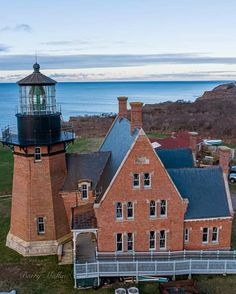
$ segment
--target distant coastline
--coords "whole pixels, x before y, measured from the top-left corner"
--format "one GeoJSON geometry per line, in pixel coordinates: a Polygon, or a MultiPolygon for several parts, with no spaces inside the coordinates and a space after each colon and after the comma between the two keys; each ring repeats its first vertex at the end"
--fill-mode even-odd
{"type": "MultiPolygon", "coordinates": [[[[207,90],[211,90],[218,85],[223,83],[232,82],[230,81],[119,81],[115,82],[111,81],[107,81],[103,82],[59,82],[57,85],[57,101],[61,105],[63,112],[63,119],[68,120],[70,116],[99,115],[103,113],[117,113],[117,104],[116,97],[122,95],[128,96],[130,101],[141,101],[147,104],[153,104],[168,101],[174,101],[181,100],[194,102],[197,97],[202,95],[207,90]]],[[[18,86],[14,83],[0,83],[0,129],[9,124],[14,125],[16,124],[16,120],[14,116],[16,107],[18,103],[18,86]]]]}

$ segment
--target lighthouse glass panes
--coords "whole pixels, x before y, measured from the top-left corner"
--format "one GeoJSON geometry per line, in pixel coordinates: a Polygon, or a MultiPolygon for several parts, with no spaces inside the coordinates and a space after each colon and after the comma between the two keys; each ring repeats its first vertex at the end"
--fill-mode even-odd
{"type": "Polygon", "coordinates": [[[55,86],[56,85],[21,85],[20,88],[20,113],[23,114],[48,114],[55,113],[56,111],[55,87],[55,86]]]}

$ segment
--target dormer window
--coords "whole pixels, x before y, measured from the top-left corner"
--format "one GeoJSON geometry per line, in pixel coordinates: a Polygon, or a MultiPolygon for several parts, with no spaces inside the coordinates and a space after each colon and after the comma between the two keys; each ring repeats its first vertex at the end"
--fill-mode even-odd
{"type": "Polygon", "coordinates": [[[81,187],[82,200],[83,199],[88,199],[88,185],[87,184],[83,184],[81,187]]]}
{"type": "Polygon", "coordinates": [[[81,199],[83,200],[87,200],[89,197],[89,192],[91,185],[91,183],[88,179],[87,181],[85,180],[81,181],[80,181],[78,185],[79,191],[80,191],[81,199]]]}

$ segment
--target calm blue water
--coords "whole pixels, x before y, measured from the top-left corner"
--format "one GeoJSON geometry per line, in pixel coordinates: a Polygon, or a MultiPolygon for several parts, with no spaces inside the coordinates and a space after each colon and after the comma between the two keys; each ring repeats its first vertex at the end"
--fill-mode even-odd
{"type": "MultiPolygon", "coordinates": [[[[226,83],[226,81],[202,81],[198,82],[100,82],[78,83],[57,83],[57,102],[61,104],[63,116],[65,120],[69,118],[69,116],[98,114],[105,113],[117,112],[117,101],[116,97],[121,95],[128,96],[130,101],[141,101],[145,103],[155,103],[167,101],[175,101],[179,99],[193,101],[198,97],[202,95],[204,91],[209,90],[222,83],[226,83]]],[[[18,104],[18,86],[15,84],[0,84],[0,129],[7,125],[16,125],[15,112],[16,107],[18,104]]]]}

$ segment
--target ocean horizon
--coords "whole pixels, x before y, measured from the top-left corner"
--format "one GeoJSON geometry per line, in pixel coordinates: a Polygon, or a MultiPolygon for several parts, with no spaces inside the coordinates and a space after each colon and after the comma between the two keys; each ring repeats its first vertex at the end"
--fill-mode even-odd
{"type": "MultiPolygon", "coordinates": [[[[146,104],[151,104],[169,101],[174,101],[181,100],[193,102],[206,91],[211,90],[215,87],[220,84],[232,82],[233,81],[222,81],[119,81],[115,82],[111,81],[101,82],[58,82],[56,86],[56,95],[57,103],[61,105],[63,119],[68,120],[70,116],[87,115],[97,115],[113,113],[117,113],[117,96],[128,96],[129,102],[134,101],[141,101],[146,104]]],[[[19,86],[15,83],[0,83],[0,129],[2,129],[8,125],[15,127],[16,123],[16,119],[15,115],[19,100],[19,86]]]]}

